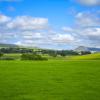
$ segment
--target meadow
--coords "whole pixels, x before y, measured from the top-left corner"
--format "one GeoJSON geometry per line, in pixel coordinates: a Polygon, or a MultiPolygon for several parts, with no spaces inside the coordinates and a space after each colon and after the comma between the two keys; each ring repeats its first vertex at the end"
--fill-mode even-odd
{"type": "Polygon", "coordinates": [[[77,61],[54,60],[51,60],[47,61],[0,61],[0,100],[100,100],[100,61],[98,60],[77,61]]]}
{"type": "Polygon", "coordinates": [[[72,56],[67,59],[74,60],[100,60],[100,53],[94,53],[92,54],[84,55],[76,56],[72,56]]]}

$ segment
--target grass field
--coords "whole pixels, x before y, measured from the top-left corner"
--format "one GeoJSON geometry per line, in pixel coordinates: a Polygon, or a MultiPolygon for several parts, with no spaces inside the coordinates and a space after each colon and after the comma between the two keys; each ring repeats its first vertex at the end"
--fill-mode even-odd
{"type": "Polygon", "coordinates": [[[63,61],[57,60],[59,61],[36,61],[38,62],[32,61],[34,62],[28,61],[0,61],[0,100],[100,100],[100,61],[91,61],[63,61]]]}
{"type": "Polygon", "coordinates": [[[73,56],[68,58],[71,60],[100,60],[100,53],[95,53],[86,55],[81,56],[83,55],[77,56],[73,56]]]}

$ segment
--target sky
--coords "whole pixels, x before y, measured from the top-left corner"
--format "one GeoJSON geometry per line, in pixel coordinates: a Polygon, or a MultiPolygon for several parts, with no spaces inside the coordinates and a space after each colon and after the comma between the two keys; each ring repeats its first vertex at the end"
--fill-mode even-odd
{"type": "Polygon", "coordinates": [[[77,47],[78,46],[96,47],[100,47],[100,0],[0,0],[0,43],[17,44],[17,45],[28,46],[53,49],[72,49],[77,47]]]}

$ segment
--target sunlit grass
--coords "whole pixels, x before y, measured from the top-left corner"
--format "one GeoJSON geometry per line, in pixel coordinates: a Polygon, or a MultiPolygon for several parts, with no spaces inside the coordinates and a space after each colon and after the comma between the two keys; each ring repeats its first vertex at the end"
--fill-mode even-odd
{"type": "Polygon", "coordinates": [[[70,57],[70,60],[100,60],[100,53],[96,53],[92,54],[84,55],[78,56],[74,56],[70,57]]]}
{"type": "Polygon", "coordinates": [[[57,60],[59,61],[0,61],[0,100],[100,100],[100,61],[61,61],[57,60]]]}

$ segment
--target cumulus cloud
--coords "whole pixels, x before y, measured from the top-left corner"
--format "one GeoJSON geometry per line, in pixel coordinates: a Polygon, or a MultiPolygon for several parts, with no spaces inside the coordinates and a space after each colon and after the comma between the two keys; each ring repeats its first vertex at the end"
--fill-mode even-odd
{"type": "Polygon", "coordinates": [[[68,43],[72,43],[74,41],[74,37],[72,35],[68,34],[56,34],[53,38],[52,36],[52,40],[55,42],[60,43],[66,43],[64,44],[68,43]]]}
{"type": "Polygon", "coordinates": [[[1,24],[5,23],[11,20],[11,18],[7,16],[0,14],[0,24],[1,24]]]}
{"type": "Polygon", "coordinates": [[[87,27],[90,26],[99,26],[100,24],[100,19],[98,13],[94,12],[96,13],[86,12],[80,12],[76,14],[76,24],[79,26],[87,27]]]}
{"type": "MultiPolygon", "coordinates": [[[[41,36],[42,32],[40,31],[44,31],[48,30],[48,19],[46,18],[35,18],[28,16],[18,16],[14,18],[1,14],[0,17],[0,42],[6,41],[10,42],[8,41],[15,43],[13,42],[24,41],[25,43],[28,42],[29,44],[29,40],[32,41],[42,38],[42,34],[41,36]]],[[[22,43],[24,42],[19,42],[22,43]]]]}
{"type": "Polygon", "coordinates": [[[77,2],[83,5],[88,6],[95,6],[100,5],[100,0],[76,0],[77,2]]]}
{"type": "Polygon", "coordinates": [[[47,29],[48,27],[48,19],[44,18],[35,18],[28,16],[19,16],[17,17],[11,21],[11,22],[7,24],[7,27],[10,29],[15,29],[28,30],[36,30],[47,29]]]}
{"type": "Polygon", "coordinates": [[[100,28],[96,28],[98,27],[94,28],[85,28],[83,31],[85,36],[86,35],[96,37],[100,37],[100,28]]]}
{"type": "Polygon", "coordinates": [[[42,39],[43,37],[43,33],[36,32],[28,31],[24,31],[26,32],[22,32],[22,38],[26,40],[37,39],[42,39]]]}
{"type": "Polygon", "coordinates": [[[73,45],[80,46],[78,45],[89,46],[94,46],[99,47],[100,45],[100,16],[99,18],[100,14],[100,13],[98,13],[99,11],[94,12],[92,11],[86,11],[84,12],[78,12],[75,16],[75,24],[74,22],[73,27],[69,27],[65,26],[67,27],[62,27],[62,30],[66,33],[70,33],[73,37],[74,35],[74,40],[73,45]]]}
{"type": "MultiPolygon", "coordinates": [[[[69,34],[66,34],[54,32],[49,31],[49,23],[47,18],[36,18],[29,16],[18,16],[14,18],[3,15],[1,15],[1,17],[0,22],[3,24],[0,24],[0,28],[3,30],[0,30],[0,36],[1,34],[0,40],[1,38],[0,42],[9,42],[9,41],[19,45],[35,46],[38,45],[56,45],[60,43],[61,44],[69,43],[73,41],[74,39],[74,37],[69,34]]],[[[63,29],[65,29],[64,27],[63,29]]],[[[70,28],[69,29],[70,31],[70,28]]]]}
{"type": "Polygon", "coordinates": [[[90,45],[98,47],[100,46],[100,19],[99,15],[100,15],[98,12],[99,11],[94,12],[90,11],[92,12],[87,11],[89,12],[80,12],[77,14],[76,15],[76,21],[75,25],[78,26],[74,29],[73,29],[75,33],[76,31],[76,36],[77,34],[82,41],[83,38],[83,41],[82,42],[86,44],[84,45],[88,45],[92,46],[90,45]]]}
{"type": "Polygon", "coordinates": [[[64,45],[69,46],[67,45],[73,46],[78,45],[76,46],[83,45],[88,46],[90,45],[98,47],[100,46],[100,29],[99,18],[95,15],[97,14],[92,14],[85,12],[79,12],[78,14],[77,12],[75,19],[76,21],[75,26],[78,26],[76,27],[70,27],[66,26],[62,27],[60,31],[54,29],[53,28],[51,32],[49,29],[49,22],[47,18],[36,18],[29,16],[18,16],[14,18],[1,14],[0,17],[0,42],[3,43],[14,43],[18,45],[31,46],[39,46],[37,47],[45,46],[50,47],[48,46],[54,47],[52,46],[57,47],[54,45],[60,45],[60,46],[64,45]]]}
{"type": "Polygon", "coordinates": [[[96,47],[100,47],[100,27],[85,27],[85,28],[79,28],[74,30],[76,30],[77,37],[79,37],[77,39],[81,40],[77,43],[82,44],[86,46],[96,46],[96,47]],[[82,41],[81,41],[82,40],[82,41]]]}

